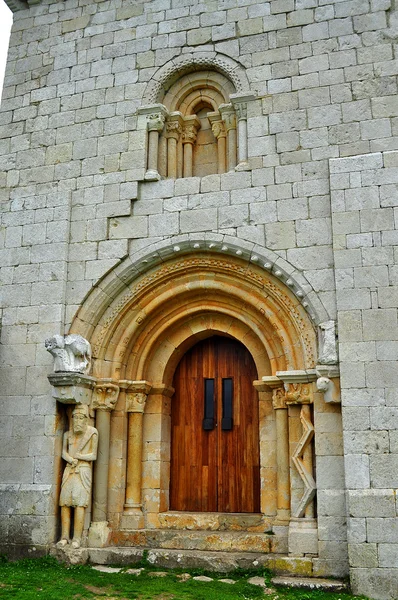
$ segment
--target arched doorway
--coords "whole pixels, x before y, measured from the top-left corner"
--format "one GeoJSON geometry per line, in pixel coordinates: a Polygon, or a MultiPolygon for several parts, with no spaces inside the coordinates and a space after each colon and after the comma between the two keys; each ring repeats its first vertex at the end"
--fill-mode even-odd
{"type": "Polygon", "coordinates": [[[258,378],[253,358],[243,344],[229,337],[212,336],[196,344],[182,358],[176,370],[173,385],[175,392],[171,405],[171,449],[170,510],[237,513],[242,512],[260,512],[260,479],[258,395],[252,383],[258,378]]]}

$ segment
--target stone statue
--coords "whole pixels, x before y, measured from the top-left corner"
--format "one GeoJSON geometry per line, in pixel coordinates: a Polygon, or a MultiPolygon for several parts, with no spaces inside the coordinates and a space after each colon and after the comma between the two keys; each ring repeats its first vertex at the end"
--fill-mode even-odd
{"type": "Polygon", "coordinates": [[[98,432],[96,428],[88,425],[88,407],[84,405],[77,405],[72,413],[72,428],[63,435],[63,444],[62,457],[67,463],[62,479],[60,499],[62,532],[58,547],[63,547],[69,544],[71,524],[71,509],[74,508],[74,529],[71,547],[75,549],[80,548],[84,522],[85,509],[89,504],[92,482],[92,462],[97,459],[98,432]]]}
{"type": "Polygon", "coordinates": [[[89,374],[91,366],[91,347],[89,342],[81,336],[76,334],[71,334],[64,337],[60,335],[55,335],[45,341],[45,348],[54,356],[54,372],[72,372],[89,374]]]}
{"type": "Polygon", "coordinates": [[[320,349],[318,361],[319,364],[330,365],[337,364],[338,360],[336,337],[336,325],[335,321],[327,321],[319,325],[319,337],[320,349]]]}

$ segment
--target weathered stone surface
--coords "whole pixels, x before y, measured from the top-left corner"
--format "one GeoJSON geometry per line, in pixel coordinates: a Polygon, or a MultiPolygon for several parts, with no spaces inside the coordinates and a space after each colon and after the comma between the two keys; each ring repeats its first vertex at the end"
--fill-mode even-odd
{"type": "Polygon", "coordinates": [[[275,585],[284,587],[304,589],[321,590],[335,592],[343,592],[347,590],[347,586],[344,582],[318,578],[290,577],[273,577],[271,581],[275,585]]]}

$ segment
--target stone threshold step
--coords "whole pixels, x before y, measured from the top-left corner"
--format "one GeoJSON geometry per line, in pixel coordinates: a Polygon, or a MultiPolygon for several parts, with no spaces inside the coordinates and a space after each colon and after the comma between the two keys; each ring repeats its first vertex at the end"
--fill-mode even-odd
{"type": "Polygon", "coordinates": [[[336,592],[343,592],[348,591],[348,587],[346,583],[340,580],[334,580],[312,577],[275,577],[270,581],[275,585],[290,588],[317,590],[336,592]]]}
{"type": "Polygon", "coordinates": [[[114,535],[111,543],[117,546],[130,546],[148,548],[156,548],[182,550],[221,551],[230,552],[260,552],[264,553],[273,552],[284,552],[287,540],[281,539],[277,536],[264,533],[259,533],[223,531],[180,530],[160,529],[120,530],[114,535]]]}
{"type": "MultiPolygon", "coordinates": [[[[81,549],[83,562],[89,562],[93,564],[120,565],[130,565],[141,561],[144,557],[150,565],[166,568],[200,568],[210,571],[227,573],[236,569],[268,568],[277,574],[292,575],[306,577],[311,577],[313,570],[312,558],[302,557],[292,557],[280,554],[267,554],[251,552],[225,552],[190,550],[179,550],[155,548],[147,550],[140,548],[114,547],[90,548],[81,549]]],[[[60,560],[68,561],[67,557],[58,556],[60,560]]]]}

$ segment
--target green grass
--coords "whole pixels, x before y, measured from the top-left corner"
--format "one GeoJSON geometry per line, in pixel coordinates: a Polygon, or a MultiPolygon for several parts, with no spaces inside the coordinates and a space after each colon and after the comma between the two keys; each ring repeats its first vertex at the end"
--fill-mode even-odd
{"type": "Polygon", "coordinates": [[[138,576],[122,573],[101,573],[88,566],[74,566],[68,567],[58,564],[53,558],[47,557],[42,559],[28,559],[15,562],[0,562],[0,598],[23,600],[43,599],[48,600],[84,599],[143,600],[252,600],[259,598],[268,598],[272,600],[352,600],[361,598],[347,594],[313,591],[277,589],[273,588],[273,593],[265,596],[261,588],[248,583],[248,579],[254,575],[265,577],[270,586],[271,573],[265,570],[250,572],[241,571],[227,575],[223,574],[207,573],[191,570],[175,570],[168,572],[167,577],[154,577],[151,573],[159,570],[146,564],[143,572],[138,576]],[[205,574],[215,579],[211,582],[201,582],[191,579],[183,582],[177,577],[184,572],[188,572],[192,575],[205,574]],[[223,583],[218,580],[223,578],[229,578],[237,580],[234,585],[223,583]]]}

